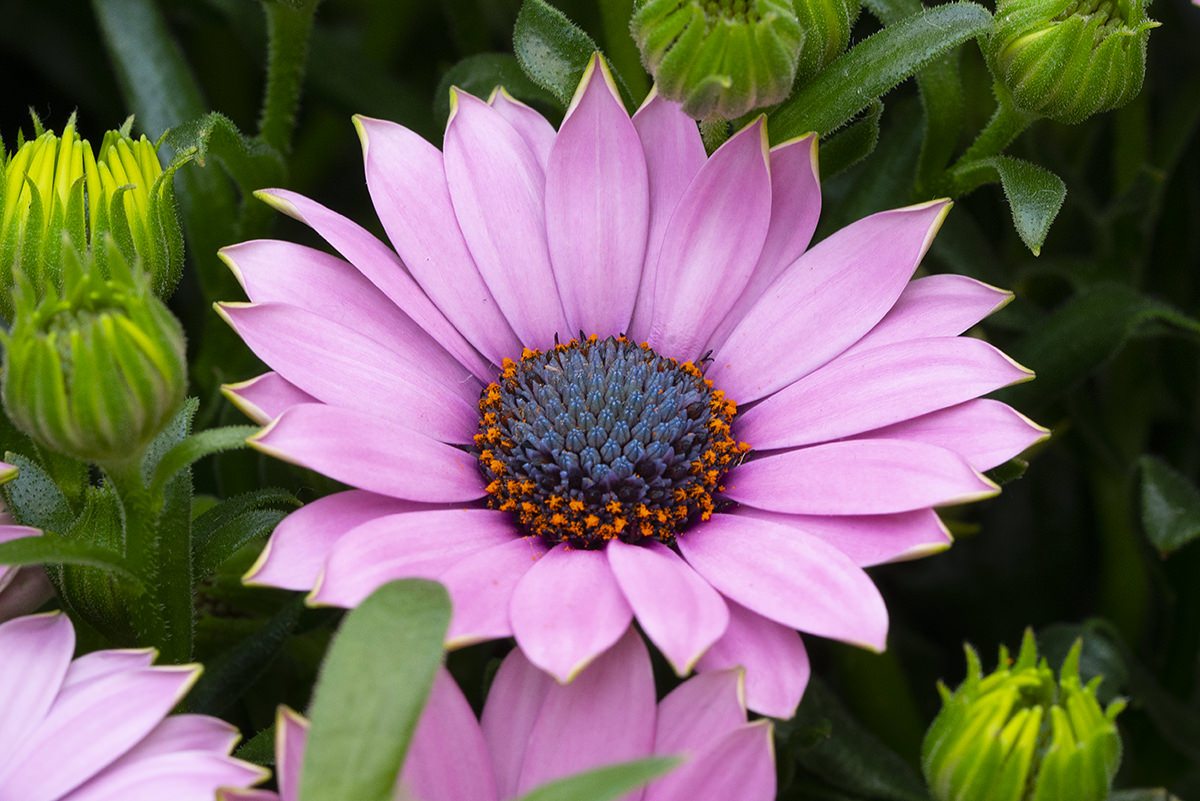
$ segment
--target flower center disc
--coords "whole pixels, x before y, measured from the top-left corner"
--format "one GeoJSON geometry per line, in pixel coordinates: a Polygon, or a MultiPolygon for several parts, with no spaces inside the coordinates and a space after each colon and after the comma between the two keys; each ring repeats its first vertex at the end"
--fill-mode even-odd
{"type": "Polygon", "coordinates": [[[475,436],[479,465],[487,483],[489,507],[514,513],[528,533],[540,536],[551,546],[562,541],[579,548],[598,548],[614,537],[633,544],[651,538],[670,544],[679,531],[712,515],[721,477],[741,460],[750,447],[731,438],[730,424],[738,409],[692,362],[678,362],[619,336],[600,341],[595,335],[561,344],[546,352],[526,349],[518,363],[505,359],[499,380],[487,386],[481,395],[479,433],[475,436]]]}

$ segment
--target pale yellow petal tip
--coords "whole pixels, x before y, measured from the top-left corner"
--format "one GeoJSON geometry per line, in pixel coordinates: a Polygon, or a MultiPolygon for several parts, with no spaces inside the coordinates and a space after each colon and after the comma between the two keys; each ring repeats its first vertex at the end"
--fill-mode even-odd
{"type": "Polygon", "coordinates": [[[239,245],[230,245],[222,248],[218,250],[217,254],[219,258],[230,270],[244,291],[246,291],[246,282],[243,274],[230,251],[236,249],[239,245]]]}
{"type": "Polygon", "coordinates": [[[18,474],[18,469],[17,467],[6,464],[3,469],[0,469],[0,485],[16,478],[18,474]]]}
{"type": "Polygon", "coordinates": [[[263,410],[239,394],[239,391],[252,385],[263,378],[259,376],[245,381],[221,385],[220,389],[223,396],[236,408],[258,425],[268,425],[271,419],[263,410]]]}
{"type": "Polygon", "coordinates": [[[354,114],[351,119],[360,140],[361,147],[363,152],[364,162],[367,158],[368,150],[368,135],[364,124],[365,116],[358,114],[354,114]]]}
{"type": "Polygon", "coordinates": [[[303,217],[297,208],[289,201],[273,193],[279,190],[271,189],[260,189],[253,192],[255,197],[277,211],[298,220],[303,221],[303,217]]]}
{"type": "Polygon", "coordinates": [[[896,563],[916,560],[932,556],[949,550],[953,543],[952,539],[948,537],[946,541],[938,543],[927,543],[913,547],[897,555],[889,560],[889,563],[896,563]]]}
{"type": "Polygon", "coordinates": [[[449,90],[449,112],[446,125],[448,129],[453,122],[458,114],[460,104],[459,99],[459,95],[463,90],[453,84],[449,90]]]}

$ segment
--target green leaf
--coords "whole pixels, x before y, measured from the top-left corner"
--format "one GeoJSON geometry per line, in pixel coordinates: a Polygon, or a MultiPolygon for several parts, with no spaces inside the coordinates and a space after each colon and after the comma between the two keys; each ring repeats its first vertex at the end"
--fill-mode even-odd
{"type": "Polygon", "coordinates": [[[672,758],[649,758],[604,767],[544,784],[518,799],[518,801],[609,801],[623,796],[631,791],[664,774],[682,761],[672,758]]]}
{"type": "Polygon", "coordinates": [[[827,180],[869,156],[875,149],[879,139],[880,127],[880,120],[884,107],[882,102],[877,99],[871,101],[866,114],[822,143],[819,152],[821,164],[821,179],[827,180]]]}
{"type": "Polygon", "coordinates": [[[248,689],[263,675],[295,629],[305,608],[303,597],[297,595],[275,614],[273,618],[257,631],[208,661],[205,666],[205,672],[187,697],[188,711],[212,715],[222,715],[245,694],[248,689]]]}
{"type": "Polygon", "coordinates": [[[443,127],[449,115],[449,90],[454,85],[476,96],[487,98],[496,87],[502,87],[516,98],[527,103],[532,102],[544,105],[548,108],[557,108],[557,99],[553,94],[532,81],[524,72],[513,55],[506,53],[483,53],[470,56],[460,61],[444,74],[439,84],[434,101],[434,114],[443,127]]]}
{"type": "Polygon", "coordinates": [[[219,162],[242,190],[244,197],[250,197],[255,190],[281,183],[286,170],[283,158],[277,150],[261,141],[244,135],[229,118],[217,112],[210,112],[174,127],[167,133],[164,142],[176,154],[169,168],[176,168],[187,161],[194,160],[203,166],[210,157],[219,162]]]}
{"type": "Polygon", "coordinates": [[[245,447],[247,438],[262,431],[259,426],[229,426],[209,429],[192,434],[168,451],[155,468],[150,488],[152,494],[156,494],[180,470],[206,456],[233,449],[245,447]]]}
{"type": "Polygon", "coordinates": [[[275,748],[276,728],[273,724],[264,730],[260,731],[238,746],[233,755],[237,758],[264,767],[273,767],[276,763],[275,748]]]}
{"type": "Polygon", "coordinates": [[[964,165],[961,169],[964,180],[969,184],[1000,183],[1011,211],[1015,228],[1022,240],[1035,256],[1039,254],[1049,229],[1066,197],[1066,187],[1062,179],[1050,171],[1029,162],[1006,156],[997,156],[964,165]]]}
{"type": "Polygon", "coordinates": [[[521,67],[533,82],[551,92],[564,111],[569,104],[591,57],[599,48],[595,42],[560,11],[542,0],[524,0],[515,22],[513,38],[514,52],[521,67]]]}
{"type": "Polygon", "coordinates": [[[442,659],[442,646],[451,611],[449,596],[440,584],[411,578],[382,586],[346,616],[324,662],[311,708],[311,727],[302,769],[299,801],[389,801],[411,738],[442,659]]]}
{"type": "Polygon", "coordinates": [[[803,768],[849,796],[890,801],[929,801],[923,783],[901,757],[889,749],[854,719],[839,700],[820,679],[814,676],[810,681],[796,716],[792,721],[780,725],[780,730],[790,730],[785,751],[803,768]]]}
{"type": "Polygon", "coordinates": [[[1200,537],[1200,490],[1185,476],[1155,456],[1143,456],[1139,461],[1141,476],[1141,512],[1143,527],[1147,536],[1153,544],[1164,556],[1200,537]]]}
{"type": "Polygon", "coordinates": [[[0,543],[0,564],[18,566],[52,564],[68,564],[95,567],[136,582],[136,578],[126,565],[122,555],[86,542],[66,539],[48,534],[26,537],[0,543]]]}
{"type": "Polygon", "coordinates": [[[1028,465],[1027,461],[1020,459],[1012,459],[987,471],[986,476],[998,485],[1003,486],[1022,477],[1026,471],[1028,465]]]}
{"type": "Polygon", "coordinates": [[[287,512],[298,507],[300,503],[292,494],[283,490],[268,488],[249,492],[224,500],[207,510],[193,521],[192,530],[193,565],[194,580],[199,580],[212,573],[235,552],[248,542],[269,532],[287,512]]]}
{"type": "Polygon", "coordinates": [[[18,469],[17,478],[3,485],[3,492],[12,515],[20,524],[64,535],[68,530],[74,515],[68,501],[49,474],[37,463],[19,454],[6,452],[3,459],[18,469]]]}
{"type": "Polygon", "coordinates": [[[772,112],[769,118],[772,141],[779,142],[812,130],[825,135],[839,128],[876,98],[882,95],[947,51],[988,30],[991,24],[991,14],[972,2],[955,2],[924,10],[887,27],[864,40],[830,64],[808,84],[772,112]]]}
{"type": "Polygon", "coordinates": [[[1181,334],[1200,339],[1200,323],[1165,304],[1141,294],[1125,285],[1105,283],[1096,285],[1072,298],[1036,326],[1008,352],[1017,360],[1036,372],[1036,380],[1002,390],[998,396],[1022,409],[1029,410],[1057,398],[1118,352],[1127,341],[1137,336],[1168,333],[1181,334]]]}

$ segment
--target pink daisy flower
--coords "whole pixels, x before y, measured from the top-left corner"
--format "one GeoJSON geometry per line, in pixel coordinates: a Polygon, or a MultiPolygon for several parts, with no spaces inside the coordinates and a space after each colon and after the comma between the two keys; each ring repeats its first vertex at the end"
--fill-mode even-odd
{"type": "Polygon", "coordinates": [[[820,207],[814,136],[769,146],[761,117],[707,158],[694,122],[653,94],[630,119],[600,58],[590,65],[559,130],[500,90],[488,101],[455,91],[442,152],[401,125],[359,117],[367,184],[394,251],[357,225],[296,193],[270,189],[259,196],[317,231],[342,257],[272,239],[237,244],[222,251],[253,302],[220,304],[219,311],[272,372],[227,388],[230,398],[266,427],[253,446],[353,486],[293,513],[277,528],[248,582],[310,591],[312,603],[352,607],[387,580],[428,577],[446,584],[455,604],[448,645],[512,636],[531,662],[566,682],[621,638],[634,619],[680,674],[743,665],[751,710],[790,718],[810,673],[798,630],[878,649],[886,647],[887,610],[863,567],[939,551],[951,542],[933,507],[989,496],[998,488],[979,473],[1019,453],[1045,433],[1010,407],[977,397],[1031,375],[983,340],[957,336],[1011,299],[1008,293],[957,275],[911,278],[950,205],[942,200],[871,215],[809,247],[820,207]]]}
{"type": "MultiPolygon", "coordinates": [[[[0,565],[0,623],[34,611],[53,596],[53,589],[42,567],[17,567],[0,565]]],[[[0,542],[40,535],[40,530],[16,525],[0,500],[0,542]]],[[[0,485],[16,476],[16,468],[0,461],[0,485]]]]}
{"type": "MultiPolygon", "coordinates": [[[[657,704],[649,654],[640,638],[631,630],[568,685],[560,685],[514,649],[499,668],[479,722],[451,676],[443,669],[438,675],[414,736],[398,782],[397,797],[434,801],[502,801],[517,798],[546,783],[605,765],[656,755],[683,755],[685,762],[624,801],[769,801],[775,797],[775,772],[771,725],[766,719],[747,724],[741,670],[723,670],[688,679],[657,704]]],[[[277,780],[280,791],[225,791],[221,801],[297,801],[308,722],[292,711],[281,707],[276,730],[277,780]]]]}
{"type": "Polygon", "coordinates": [[[215,718],[189,714],[168,716],[200,674],[199,666],[151,666],[153,650],[99,650],[72,660],[76,637],[69,619],[60,613],[22,617],[0,625],[0,798],[29,801],[212,801],[219,786],[248,786],[265,778],[263,770],[228,756],[239,735],[232,726],[215,718]]]}

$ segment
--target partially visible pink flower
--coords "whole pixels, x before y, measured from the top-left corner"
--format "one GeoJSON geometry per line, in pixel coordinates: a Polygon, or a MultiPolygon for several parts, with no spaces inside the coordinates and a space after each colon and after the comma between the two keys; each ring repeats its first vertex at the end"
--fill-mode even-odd
{"type": "Polygon", "coordinates": [[[191,714],[167,716],[199,676],[199,666],[152,666],[153,650],[102,650],[72,660],[76,637],[69,619],[60,612],[22,617],[0,624],[0,800],[19,801],[212,801],[219,786],[248,786],[264,779],[264,770],[228,756],[239,736],[235,728],[216,718],[191,714]]]}
{"type": "Polygon", "coordinates": [[[940,200],[873,214],[810,246],[821,204],[813,135],[769,146],[765,118],[758,118],[707,157],[697,126],[678,107],[653,94],[631,118],[599,57],[589,67],[560,128],[500,91],[487,101],[455,91],[442,150],[397,124],[359,117],[367,185],[393,250],[359,226],[309,199],[278,189],[259,196],[311,227],[343,257],[274,239],[245,242],[222,251],[252,302],[220,304],[220,312],[273,372],[227,388],[231,398],[267,427],[251,444],[266,453],[316,470],[353,487],[299,509],[279,525],[247,582],[311,591],[311,603],[353,607],[394,578],[427,577],[447,585],[454,604],[449,646],[512,636],[531,663],[568,682],[636,623],[679,673],[744,666],[749,708],[784,719],[793,716],[811,669],[798,631],[883,650],[889,628],[885,604],[863,567],[942,551],[951,539],[933,508],[989,496],[999,489],[981,474],[1043,437],[1046,431],[986,394],[1032,375],[985,341],[960,335],[1011,298],[1006,292],[954,274],[912,278],[950,206],[940,200]]]}
{"type": "MultiPolygon", "coordinates": [[[[449,673],[440,671],[413,738],[398,783],[398,797],[420,801],[504,801],[522,796],[542,784],[606,765],[656,755],[681,755],[685,762],[624,801],[771,801],[775,796],[775,773],[771,723],[765,720],[747,723],[741,669],[711,672],[686,681],[657,704],[649,654],[640,638],[631,630],[568,685],[561,685],[531,664],[517,648],[507,656],[496,675],[479,722],[449,673]]],[[[296,801],[308,722],[290,710],[280,708],[276,744],[278,793],[259,790],[224,792],[221,801],[296,801]]]]}
{"type": "MultiPolygon", "coordinates": [[[[53,588],[41,566],[15,567],[0,564],[0,622],[35,611],[53,595],[53,588]]],[[[0,500],[0,542],[32,536],[37,536],[42,533],[37,529],[16,525],[0,500]]],[[[0,485],[16,476],[16,468],[0,461],[0,485]]]]}

